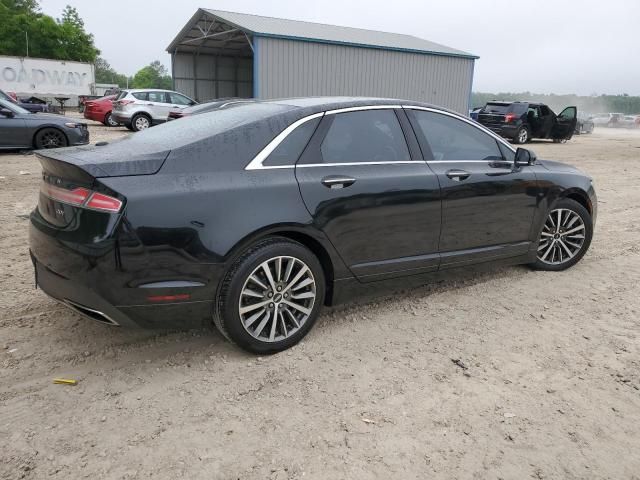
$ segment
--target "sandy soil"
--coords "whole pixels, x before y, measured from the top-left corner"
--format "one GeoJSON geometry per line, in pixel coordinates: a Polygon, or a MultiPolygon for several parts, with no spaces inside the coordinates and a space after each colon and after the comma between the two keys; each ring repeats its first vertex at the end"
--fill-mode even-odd
{"type": "MultiPolygon", "coordinates": [[[[294,349],[273,357],[256,358],[228,345],[216,332],[154,333],[109,328],[75,316],[33,288],[33,275],[27,248],[27,215],[36,203],[40,169],[34,155],[0,154],[0,478],[62,478],[272,479],[335,478],[640,479],[640,135],[635,132],[599,130],[562,146],[538,141],[530,145],[541,157],[571,162],[594,176],[601,202],[594,241],[588,255],[572,270],[558,274],[534,272],[522,266],[448,281],[393,294],[370,303],[327,310],[306,340],[294,349]],[[78,379],[77,387],[51,384],[54,376],[78,379]],[[461,360],[465,370],[451,360],[461,360]]],[[[126,130],[92,126],[92,140],[117,137],[126,130]]]]}

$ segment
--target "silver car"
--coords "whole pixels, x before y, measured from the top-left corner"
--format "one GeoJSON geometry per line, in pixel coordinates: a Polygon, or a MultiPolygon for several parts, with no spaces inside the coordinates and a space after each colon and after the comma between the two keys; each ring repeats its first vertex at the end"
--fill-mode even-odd
{"type": "Polygon", "coordinates": [[[170,110],[185,108],[197,104],[194,100],[180,93],[174,91],[155,89],[129,89],[121,92],[113,103],[112,117],[119,123],[123,124],[131,130],[138,131],[146,129],[154,125],[166,122],[170,110]]]}

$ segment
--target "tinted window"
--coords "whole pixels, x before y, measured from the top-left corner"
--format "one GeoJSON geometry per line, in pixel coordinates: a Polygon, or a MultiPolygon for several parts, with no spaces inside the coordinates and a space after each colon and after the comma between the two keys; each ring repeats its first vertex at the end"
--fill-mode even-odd
{"type": "Polygon", "coordinates": [[[508,113],[511,106],[511,104],[495,103],[487,103],[483,110],[486,112],[490,113],[494,113],[503,114],[508,113]]]}
{"type": "Polygon", "coordinates": [[[526,112],[528,108],[528,104],[518,103],[514,103],[511,108],[511,111],[519,115],[521,115],[526,112]]]}
{"type": "Polygon", "coordinates": [[[192,101],[186,97],[182,95],[175,93],[170,93],[169,96],[170,94],[171,103],[178,105],[191,105],[192,101]]]}
{"type": "Polygon", "coordinates": [[[264,160],[263,165],[270,166],[295,165],[314,132],[321,119],[317,118],[308,121],[297,128],[285,138],[271,154],[264,160]]]}
{"type": "Polygon", "coordinates": [[[166,103],[165,96],[165,92],[158,92],[150,91],[152,92],[148,92],[148,101],[160,103],[166,103]]]}
{"type": "Polygon", "coordinates": [[[118,100],[122,99],[127,96],[128,92],[126,91],[121,91],[116,98],[116,100],[118,100]]]}
{"type": "Polygon", "coordinates": [[[544,105],[541,105],[540,107],[541,115],[544,116],[548,115],[552,113],[548,107],[544,105]]]}
{"type": "Polygon", "coordinates": [[[336,114],[321,147],[322,158],[324,163],[370,162],[377,161],[405,161],[410,160],[410,154],[400,125],[394,111],[389,109],[351,112],[336,114]]]}
{"type": "Polygon", "coordinates": [[[415,110],[413,114],[421,131],[431,148],[435,160],[497,160],[502,158],[497,142],[493,137],[479,129],[461,120],[442,114],[415,110]]]}
{"type": "Polygon", "coordinates": [[[136,99],[146,101],[148,100],[148,92],[135,92],[131,94],[136,98],[136,99]]]}

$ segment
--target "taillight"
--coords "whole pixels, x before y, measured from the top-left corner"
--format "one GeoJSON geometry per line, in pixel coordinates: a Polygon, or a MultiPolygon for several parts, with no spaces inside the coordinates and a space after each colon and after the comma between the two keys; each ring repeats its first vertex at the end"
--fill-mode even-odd
{"type": "Polygon", "coordinates": [[[118,103],[122,106],[123,106],[134,103],[136,101],[132,100],[120,100],[116,103],[118,103]]]}
{"type": "Polygon", "coordinates": [[[90,209],[108,212],[115,213],[119,212],[122,206],[122,201],[116,198],[96,192],[93,192],[91,196],[85,206],[85,207],[90,209]]]}
{"type": "Polygon", "coordinates": [[[122,201],[116,198],[80,187],[70,190],[54,186],[44,182],[41,187],[41,193],[55,201],[83,208],[112,213],[118,213],[123,205],[122,201]]]}
{"type": "Polygon", "coordinates": [[[509,123],[515,121],[517,117],[514,113],[507,113],[505,116],[505,122],[509,123]]]}
{"type": "Polygon", "coordinates": [[[87,189],[78,187],[72,190],[68,190],[44,183],[41,188],[41,192],[46,196],[57,201],[68,204],[77,206],[81,206],[85,203],[91,192],[87,189]]]}

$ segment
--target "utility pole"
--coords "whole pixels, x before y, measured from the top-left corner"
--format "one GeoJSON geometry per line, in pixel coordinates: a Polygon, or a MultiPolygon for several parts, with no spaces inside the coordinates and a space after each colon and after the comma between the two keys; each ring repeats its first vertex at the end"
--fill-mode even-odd
{"type": "Polygon", "coordinates": [[[29,32],[25,31],[26,45],[26,57],[29,57],[29,46],[28,33],[29,32]]]}

